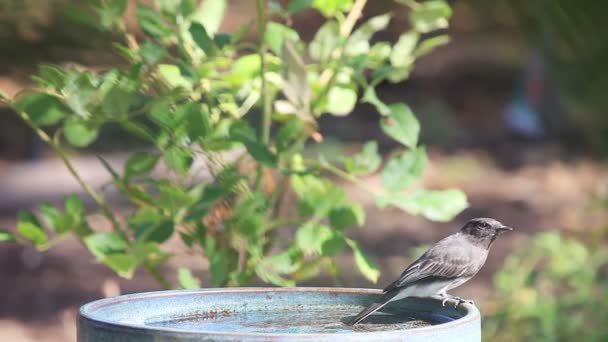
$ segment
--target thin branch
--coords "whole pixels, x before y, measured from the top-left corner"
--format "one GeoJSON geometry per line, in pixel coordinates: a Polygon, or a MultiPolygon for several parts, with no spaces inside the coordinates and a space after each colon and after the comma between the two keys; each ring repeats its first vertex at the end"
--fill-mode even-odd
{"type": "MultiPolygon", "coordinates": [[[[367,0],[356,0],[351,9],[347,17],[343,23],[340,28],[340,35],[344,40],[349,36],[353,29],[355,24],[361,16],[364,8],[366,4],[367,0]]],[[[331,79],[337,73],[330,68],[324,70],[320,77],[320,81],[321,85],[329,84],[331,79]]],[[[335,49],[332,54],[332,58],[335,60],[341,59],[344,47],[343,44],[335,49]]]]}
{"type": "Polygon", "coordinates": [[[153,278],[161,285],[163,289],[172,289],[173,287],[172,285],[160,271],[157,267],[153,266],[150,263],[146,262],[143,265],[144,267],[153,278]]]}
{"type": "Polygon", "coordinates": [[[13,108],[27,125],[31,127],[36,134],[56,152],[72,176],[76,179],[79,184],[89,195],[101,209],[103,214],[110,222],[114,231],[122,236],[126,238],[126,234],[121,229],[120,225],[112,212],[107,205],[103,196],[96,192],[89,184],[84,181],[73,165],[60,145],[45,132],[32,122],[30,116],[25,112],[13,107],[13,108]]]}

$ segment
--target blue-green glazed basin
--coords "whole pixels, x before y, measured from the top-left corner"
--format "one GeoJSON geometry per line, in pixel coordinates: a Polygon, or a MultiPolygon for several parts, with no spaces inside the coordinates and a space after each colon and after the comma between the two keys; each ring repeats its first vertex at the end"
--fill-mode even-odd
{"type": "Polygon", "coordinates": [[[346,341],[389,341],[428,342],[439,341],[462,342],[481,341],[480,313],[474,305],[463,304],[456,308],[444,306],[436,300],[425,298],[408,298],[390,303],[385,308],[354,327],[343,324],[381,294],[380,290],[341,288],[301,288],[236,288],[164,291],[133,294],[98,300],[85,305],[80,309],[78,327],[78,342],[107,341],[346,341]]]}

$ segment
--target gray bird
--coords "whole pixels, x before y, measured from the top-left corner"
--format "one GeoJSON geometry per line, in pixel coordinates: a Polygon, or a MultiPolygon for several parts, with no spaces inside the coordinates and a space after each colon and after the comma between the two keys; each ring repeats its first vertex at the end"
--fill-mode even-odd
{"type": "Polygon", "coordinates": [[[449,301],[455,301],[455,307],[464,302],[472,303],[472,301],[463,299],[447,294],[447,291],[461,285],[476,275],[485,263],[491,245],[501,233],[512,229],[491,218],[476,218],[467,222],[460,231],[439,241],[403,271],[399,279],[392,283],[384,289],[383,295],[378,301],[371,304],[363,310],[347,324],[354,325],[360,322],[390,302],[407,297],[431,297],[441,300],[443,305],[449,301]]]}

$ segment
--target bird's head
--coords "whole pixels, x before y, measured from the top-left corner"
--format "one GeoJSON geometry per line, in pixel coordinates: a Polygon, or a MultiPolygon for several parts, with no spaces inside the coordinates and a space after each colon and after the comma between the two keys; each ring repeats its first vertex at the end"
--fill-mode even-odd
{"type": "Polygon", "coordinates": [[[469,221],[465,224],[461,230],[465,234],[482,240],[489,239],[492,241],[499,235],[504,232],[513,230],[512,228],[504,225],[500,222],[491,218],[476,218],[469,221]]]}

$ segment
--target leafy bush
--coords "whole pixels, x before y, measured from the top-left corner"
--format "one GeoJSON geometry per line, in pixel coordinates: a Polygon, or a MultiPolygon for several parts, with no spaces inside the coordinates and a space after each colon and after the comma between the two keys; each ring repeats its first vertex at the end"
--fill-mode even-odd
{"type": "Polygon", "coordinates": [[[608,312],[606,308],[608,304],[608,252],[603,245],[591,245],[575,238],[566,238],[555,232],[537,234],[529,246],[520,249],[519,253],[508,258],[503,269],[495,275],[496,313],[484,321],[484,334],[489,341],[572,341],[576,340],[593,341],[606,341],[608,337],[608,312]]]}
{"type": "MultiPolygon", "coordinates": [[[[160,247],[172,237],[178,235],[187,251],[200,254],[209,261],[211,283],[216,286],[249,284],[255,277],[269,283],[286,286],[317,276],[324,268],[334,272],[337,268],[331,257],[351,248],[357,268],[372,282],[380,276],[376,264],[367,256],[356,241],[348,237],[348,228],[364,224],[365,215],[361,206],[348,200],[345,190],[323,174],[328,173],[360,185],[374,196],[380,206],[396,206],[414,215],[420,214],[432,220],[448,220],[467,206],[465,194],[458,190],[435,191],[419,189],[405,193],[421,177],[427,161],[425,149],[418,143],[419,122],[404,103],[384,104],[376,95],[375,86],[384,81],[400,82],[408,78],[416,59],[447,41],[446,35],[429,34],[446,26],[451,10],[443,1],[405,2],[413,28],[402,34],[396,44],[384,41],[371,43],[372,35],[385,29],[392,18],[390,13],[371,18],[354,28],[367,1],[293,0],[285,9],[257,0],[258,44],[244,40],[250,24],[229,34],[218,31],[226,6],[226,0],[205,0],[200,6],[193,0],[157,0],[155,9],[139,3],[135,14],[146,39],[140,42],[126,30],[122,17],[128,3],[124,0],[97,1],[92,8],[99,20],[89,22],[101,30],[112,30],[121,40],[113,45],[124,58],[127,65],[99,72],[43,64],[35,78],[40,87],[5,100],[38,135],[53,148],[111,224],[111,232],[89,226],[81,198],[68,195],[63,209],[47,204],[40,205],[39,216],[23,209],[14,235],[4,230],[0,239],[29,241],[43,250],[54,244],[57,236],[73,233],[99,261],[124,277],[130,277],[138,266],[146,269],[166,288],[173,286],[159,270],[171,254],[160,247]],[[342,158],[340,165],[331,164],[322,158],[305,158],[302,153],[307,141],[320,139],[316,119],[323,114],[347,116],[358,102],[371,103],[382,116],[379,122],[384,132],[402,145],[383,168],[376,141],[369,141],[357,155],[342,158]],[[97,139],[99,130],[110,123],[119,126],[127,132],[148,142],[154,149],[133,153],[120,171],[100,157],[100,162],[112,176],[113,184],[134,207],[132,213],[123,219],[109,208],[103,194],[85,183],[70,162],[65,148],[85,148],[97,139]],[[319,11],[326,19],[309,44],[301,40],[298,33],[288,26],[292,13],[310,9],[319,11]],[[289,187],[297,196],[297,216],[286,218],[279,208],[289,187]],[[383,188],[368,187],[361,177],[381,171],[383,188]],[[193,176],[201,171],[193,167],[194,159],[202,160],[211,177],[201,180],[193,176]],[[250,123],[249,114],[262,109],[258,132],[250,123]],[[295,236],[287,242],[279,231],[295,228],[295,236]],[[169,172],[155,172],[163,163],[169,172]]],[[[201,283],[184,267],[177,272],[181,287],[196,287],[201,283]]]]}

